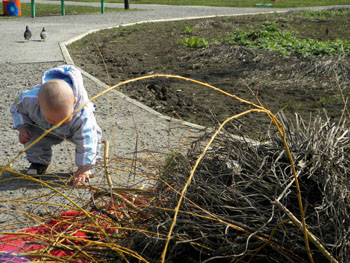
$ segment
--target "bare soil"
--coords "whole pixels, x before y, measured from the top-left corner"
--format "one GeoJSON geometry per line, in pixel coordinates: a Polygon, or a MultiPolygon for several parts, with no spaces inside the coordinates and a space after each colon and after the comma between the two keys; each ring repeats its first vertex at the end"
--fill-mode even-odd
{"type": "MultiPolygon", "coordinates": [[[[282,111],[291,118],[297,111],[305,120],[326,112],[329,118],[337,120],[343,112],[346,98],[350,95],[350,56],[305,58],[294,56],[285,57],[274,51],[259,50],[227,44],[219,40],[238,28],[248,30],[259,27],[265,21],[276,21],[278,28],[296,31],[299,38],[310,38],[326,41],[338,38],[350,40],[350,16],[332,16],[324,20],[305,18],[289,11],[289,13],[210,18],[172,22],[150,23],[105,30],[91,34],[68,47],[69,51],[76,65],[108,84],[114,85],[122,81],[146,75],[160,73],[178,75],[207,83],[232,94],[255,103],[260,103],[275,113],[282,111]],[[188,48],[183,45],[182,39],[193,36],[204,38],[210,42],[207,48],[188,48]]],[[[162,78],[158,78],[126,85],[119,88],[123,93],[164,114],[209,127],[216,125],[231,116],[247,110],[251,107],[210,89],[184,81],[162,78]]],[[[259,113],[252,113],[232,122],[227,129],[238,128],[253,138],[260,138],[266,135],[266,130],[270,124],[269,118],[259,113]]]]}

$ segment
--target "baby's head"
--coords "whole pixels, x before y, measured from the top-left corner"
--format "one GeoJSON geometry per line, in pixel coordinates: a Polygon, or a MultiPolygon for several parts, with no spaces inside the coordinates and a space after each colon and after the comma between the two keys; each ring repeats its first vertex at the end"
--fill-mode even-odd
{"type": "MultiPolygon", "coordinates": [[[[65,118],[73,113],[76,102],[73,91],[69,84],[63,80],[57,79],[53,79],[46,82],[40,87],[38,103],[42,111],[47,122],[51,124],[57,124],[65,118]]],[[[68,123],[73,117],[68,119],[63,123],[68,123]]]]}

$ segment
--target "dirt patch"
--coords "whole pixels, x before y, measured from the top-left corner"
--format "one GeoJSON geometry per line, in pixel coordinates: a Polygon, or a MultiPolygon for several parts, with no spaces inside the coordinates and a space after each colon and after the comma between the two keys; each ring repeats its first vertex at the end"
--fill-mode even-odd
{"type": "MultiPolygon", "coordinates": [[[[311,38],[324,41],[337,39],[350,39],[350,28],[345,26],[350,23],[350,16],[330,16],[325,19],[303,17],[295,13],[291,13],[248,16],[225,17],[161,23],[150,23],[101,31],[90,35],[68,47],[75,64],[104,82],[113,85],[125,80],[146,75],[160,73],[179,75],[207,83],[232,94],[255,103],[260,103],[275,113],[282,110],[290,118],[296,112],[306,119],[326,111],[329,117],[335,120],[339,118],[344,108],[344,101],[350,94],[350,56],[334,56],[307,58],[293,55],[286,57],[275,51],[258,50],[230,44],[220,40],[237,29],[251,30],[259,27],[267,21],[275,21],[278,28],[290,31],[296,31],[299,38],[311,38]],[[206,39],[208,47],[194,48],[185,47],[182,40],[190,37],[206,39]]],[[[122,92],[164,114],[207,126],[213,126],[231,116],[249,109],[248,105],[237,101],[211,89],[184,81],[157,78],[120,87],[122,92]]],[[[259,113],[252,113],[232,122],[227,129],[236,128],[256,139],[266,135],[266,129],[270,124],[269,118],[259,113]]]]}

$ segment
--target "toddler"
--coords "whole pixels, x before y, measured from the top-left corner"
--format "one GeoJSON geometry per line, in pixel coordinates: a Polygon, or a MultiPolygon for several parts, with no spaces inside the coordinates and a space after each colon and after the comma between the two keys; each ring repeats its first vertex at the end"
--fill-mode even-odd
{"type": "MultiPolygon", "coordinates": [[[[35,86],[30,90],[22,92],[11,107],[11,112],[13,119],[13,127],[19,131],[19,141],[26,146],[38,138],[44,131],[49,129],[60,122],[65,118],[70,115],[79,107],[89,101],[87,93],[83,85],[83,80],[80,71],[73,66],[68,65],[64,65],[49,70],[44,73],[41,84],[35,86]]],[[[95,163],[97,158],[101,142],[101,130],[96,121],[94,114],[94,108],[92,103],[88,103],[87,105],[67,119],[63,124],[44,137],[38,142],[26,151],[26,158],[31,163],[25,174],[32,175],[41,175],[45,173],[50,162],[52,153],[51,147],[62,142],[65,138],[71,141],[76,145],[75,156],[75,162],[78,168],[74,174],[73,181],[74,186],[84,182],[90,182],[90,170],[95,163]]]]}

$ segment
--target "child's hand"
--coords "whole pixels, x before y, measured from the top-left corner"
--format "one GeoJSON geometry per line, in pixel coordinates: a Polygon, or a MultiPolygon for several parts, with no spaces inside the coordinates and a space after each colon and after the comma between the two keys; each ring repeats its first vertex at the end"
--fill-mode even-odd
{"type": "Polygon", "coordinates": [[[78,168],[74,175],[73,180],[73,185],[76,186],[81,185],[87,182],[90,182],[90,175],[91,173],[89,168],[78,168]]]}
{"type": "Polygon", "coordinates": [[[21,144],[25,144],[26,143],[30,140],[32,135],[31,134],[30,130],[27,128],[20,128],[19,131],[19,141],[21,144]]]}

